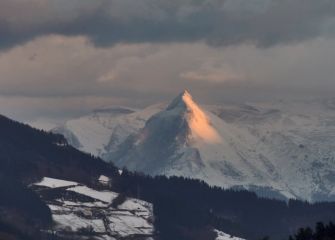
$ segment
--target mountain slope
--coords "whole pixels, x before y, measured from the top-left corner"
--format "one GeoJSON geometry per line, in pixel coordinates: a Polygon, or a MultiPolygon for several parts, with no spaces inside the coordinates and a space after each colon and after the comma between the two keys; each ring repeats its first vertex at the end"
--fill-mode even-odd
{"type": "Polygon", "coordinates": [[[117,107],[101,110],[96,110],[90,115],[68,121],[65,124],[53,129],[53,132],[64,135],[70,144],[82,151],[93,154],[97,156],[102,156],[110,151],[115,151],[120,143],[121,143],[130,135],[136,132],[144,126],[146,119],[161,109],[161,105],[155,105],[141,111],[136,111],[136,110],[123,107],[117,107]]]}
{"type": "Polygon", "coordinates": [[[34,129],[28,126],[9,119],[0,115],[0,174],[4,174],[26,183],[31,183],[44,176],[57,177],[57,178],[75,180],[81,182],[89,182],[91,177],[97,177],[103,174],[112,176],[117,174],[117,170],[114,166],[88,154],[83,153],[68,144],[66,140],[63,136],[34,129]]]}
{"type": "Polygon", "coordinates": [[[112,116],[97,114],[69,121],[65,125],[66,131],[77,137],[81,145],[80,149],[89,149],[90,144],[95,143],[102,151],[91,151],[108,161],[112,161],[119,167],[124,167],[154,175],[162,174],[170,176],[175,175],[202,179],[211,184],[225,187],[246,188],[254,191],[263,196],[281,198],[297,198],[314,201],[335,199],[334,177],[335,173],[335,137],[335,105],[333,100],[314,99],[301,101],[283,101],[261,104],[210,106],[198,106],[188,92],[184,92],[168,105],[156,105],[124,115],[112,116]],[[103,126],[104,135],[94,135],[89,132],[96,131],[103,126]],[[91,137],[88,144],[81,140],[83,135],[91,137]],[[92,124],[85,124],[89,118],[92,124]],[[80,134],[75,130],[81,128],[80,134]]]}
{"type": "Polygon", "coordinates": [[[44,176],[55,177],[79,181],[83,183],[88,183],[102,174],[114,177],[117,173],[117,169],[110,164],[106,163],[101,160],[79,151],[68,144],[63,136],[45,132],[34,129],[29,126],[12,120],[0,115],[0,213],[0,239],[23,239],[27,240],[32,239],[43,239],[41,235],[41,229],[48,229],[52,224],[52,220],[50,210],[37,194],[26,187],[44,176]]]}
{"type": "MultiPolygon", "coordinates": [[[[131,136],[121,145],[117,152],[110,154],[109,158],[118,166],[152,175],[183,176],[200,179],[204,180],[210,184],[228,187],[243,186],[247,187],[254,185],[265,187],[270,186],[278,190],[282,188],[279,184],[258,160],[256,154],[248,149],[248,145],[235,136],[236,132],[240,129],[235,129],[227,124],[212,113],[203,111],[193,100],[190,94],[186,91],[174,99],[167,108],[151,117],[146,123],[145,127],[136,134],[131,136]]],[[[251,141],[255,141],[250,134],[244,133],[244,137],[251,141]]],[[[290,197],[295,197],[289,192],[284,192],[285,196],[290,197]]]]}

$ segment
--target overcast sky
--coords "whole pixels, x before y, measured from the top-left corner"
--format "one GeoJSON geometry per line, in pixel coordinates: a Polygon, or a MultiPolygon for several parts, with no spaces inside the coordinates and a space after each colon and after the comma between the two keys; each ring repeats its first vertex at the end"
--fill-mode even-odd
{"type": "Polygon", "coordinates": [[[220,103],[231,101],[239,102],[260,100],[265,101],[277,98],[320,96],[331,97],[335,89],[335,0],[329,0],[63,0],[0,0],[0,114],[4,114],[19,120],[28,121],[44,118],[62,119],[83,114],[95,108],[116,105],[127,105],[140,107],[172,98],[184,89],[188,89],[200,103],[220,103]]]}

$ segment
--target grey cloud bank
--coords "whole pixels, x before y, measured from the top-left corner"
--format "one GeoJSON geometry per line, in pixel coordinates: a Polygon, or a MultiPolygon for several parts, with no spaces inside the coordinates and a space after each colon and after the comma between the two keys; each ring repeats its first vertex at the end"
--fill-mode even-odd
{"type": "Polygon", "coordinates": [[[60,34],[70,36],[87,36],[96,46],[109,46],[118,43],[190,42],[203,41],[213,46],[223,46],[244,43],[253,43],[259,46],[270,46],[283,43],[295,42],[319,36],[325,32],[329,34],[334,31],[335,2],[331,0],[253,0],[249,1],[239,0],[172,0],[168,1],[164,0],[73,0],[69,1],[63,0],[1,0],[0,5],[0,46],[4,49],[26,42],[36,37],[51,34],[60,34]]]}

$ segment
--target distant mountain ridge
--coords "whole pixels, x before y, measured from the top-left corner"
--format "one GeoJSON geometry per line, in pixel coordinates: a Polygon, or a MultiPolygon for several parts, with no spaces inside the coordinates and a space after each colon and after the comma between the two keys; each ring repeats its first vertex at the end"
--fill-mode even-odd
{"type": "MultiPolygon", "coordinates": [[[[61,126],[63,134],[77,139],[77,148],[99,156],[107,161],[111,161],[118,166],[152,175],[182,176],[201,179],[212,185],[227,187],[248,189],[256,192],[262,196],[280,198],[295,198],[313,201],[330,201],[335,199],[335,112],[334,100],[283,101],[261,104],[210,106],[199,106],[193,99],[189,92],[184,91],[169,104],[157,104],[141,110],[123,111],[119,114],[97,113],[77,119],[71,120],[61,126]]],[[[72,138],[67,137],[70,143],[72,138]]]]}

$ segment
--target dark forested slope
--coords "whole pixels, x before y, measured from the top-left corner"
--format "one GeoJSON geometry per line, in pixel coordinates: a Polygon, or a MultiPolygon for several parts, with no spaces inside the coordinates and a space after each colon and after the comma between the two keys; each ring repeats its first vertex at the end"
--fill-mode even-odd
{"type": "Polygon", "coordinates": [[[27,186],[31,183],[45,176],[73,180],[84,183],[90,183],[92,179],[104,174],[112,177],[117,173],[117,169],[101,160],[79,151],[68,145],[66,141],[62,135],[57,135],[34,129],[26,125],[17,122],[0,115],[0,239],[32,239],[36,240],[40,238],[40,230],[48,227],[51,223],[51,211],[35,192],[31,191],[27,186]]]}
{"type": "Polygon", "coordinates": [[[227,190],[217,187],[211,187],[201,181],[188,179],[180,177],[157,177],[153,178],[130,172],[124,171],[122,175],[114,180],[114,190],[120,192],[124,192],[129,195],[154,203],[155,213],[157,217],[156,224],[164,239],[197,239],[184,237],[191,232],[202,232],[209,228],[207,227],[219,229],[227,233],[251,239],[259,239],[265,236],[271,236],[271,239],[287,239],[288,235],[294,233],[299,227],[308,226],[312,226],[319,221],[335,221],[335,203],[318,203],[312,204],[296,200],[291,200],[287,202],[276,200],[260,198],[255,194],[247,191],[239,191],[227,190]]]}
{"type": "Polygon", "coordinates": [[[97,176],[103,174],[111,176],[117,173],[116,169],[112,165],[105,162],[88,154],[83,153],[68,145],[64,137],[60,135],[49,133],[32,128],[27,125],[16,122],[0,115],[0,173],[6,174],[28,183],[35,181],[41,177],[46,176],[64,179],[69,179],[81,182],[89,182],[91,177],[97,176]]]}

